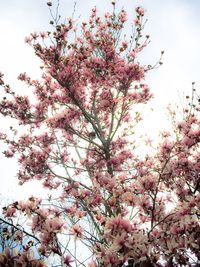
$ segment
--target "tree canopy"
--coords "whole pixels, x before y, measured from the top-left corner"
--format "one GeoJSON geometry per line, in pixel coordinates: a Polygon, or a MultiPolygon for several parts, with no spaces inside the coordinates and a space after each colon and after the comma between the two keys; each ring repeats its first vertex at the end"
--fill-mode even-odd
{"type": "MultiPolygon", "coordinates": [[[[162,64],[162,56],[155,65],[142,65],[139,61],[138,57],[149,43],[149,35],[143,36],[143,29],[146,22],[144,9],[140,6],[136,8],[134,21],[131,25],[133,33],[128,37],[123,35],[125,24],[129,22],[125,9],[118,11],[113,0],[111,12],[107,12],[103,17],[99,16],[96,7],[92,9],[89,20],[78,23],[73,17],[61,24],[59,16],[54,17],[51,23],[53,28],[52,32],[35,32],[25,39],[41,60],[43,73],[41,79],[33,79],[26,73],[21,73],[18,78],[27,84],[33,95],[18,95],[4,80],[2,73],[0,77],[0,83],[6,93],[0,104],[0,112],[3,116],[10,117],[18,121],[19,129],[10,128],[13,133],[12,139],[5,133],[1,133],[1,140],[7,144],[8,148],[4,153],[6,157],[17,157],[19,165],[18,178],[21,185],[30,180],[39,180],[44,187],[52,191],[51,196],[38,198],[31,196],[27,201],[17,201],[4,208],[2,222],[7,223],[15,237],[17,232],[28,237],[28,245],[23,247],[23,251],[13,252],[13,247],[5,247],[0,256],[0,266],[46,266],[86,266],[90,267],[159,266],[198,266],[200,258],[200,227],[199,222],[200,210],[200,155],[199,147],[200,137],[199,104],[193,84],[192,97],[187,96],[187,102],[180,119],[175,112],[171,111],[172,121],[172,130],[162,132],[160,141],[153,148],[149,139],[145,144],[151,148],[151,153],[138,153],[138,141],[135,134],[136,126],[141,121],[140,106],[148,104],[152,96],[149,86],[145,83],[145,78],[149,71],[162,64]],[[26,227],[18,228],[14,222],[20,215],[28,220],[26,227]],[[36,245],[39,255],[37,259],[29,251],[36,245]]],[[[49,8],[53,4],[48,2],[49,8]]]]}

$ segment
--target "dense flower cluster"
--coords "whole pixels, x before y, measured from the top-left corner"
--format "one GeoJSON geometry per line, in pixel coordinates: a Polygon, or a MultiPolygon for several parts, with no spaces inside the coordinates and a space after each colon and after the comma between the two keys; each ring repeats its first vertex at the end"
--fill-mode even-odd
{"type": "MultiPolygon", "coordinates": [[[[12,139],[2,133],[0,137],[9,146],[4,156],[9,157],[17,156],[20,167],[18,174],[20,183],[35,179],[40,180],[52,193],[48,202],[32,197],[25,201],[18,201],[5,208],[4,215],[8,218],[14,218],[20,214],[29,218],[31,231],[40,241],[39,253],[44,256],[57,255],[61,266],[107,266],[111,267],[128,266],[191,266],[200,260],[200,227],[199,223],[200,209],[200,156],[199,152],[200,132],[199,103],[190,105],[184,112],[184,119],[178,122],[174,116],[174,132],[170,133],[163,132],[161,140],[155,152],[150,155],[137,155],[134,127],[141,119],[139,112],[134,112],[139,104],[146,104],[152,97],[149,87],[144,82],[145,76],[150,68],[139,63],[137,57],[147,45],[149,37],[143,38],[141,32],[144,25],[144,8],[136,7],[135,30],[130,39],[122,40],[121,33],[128,18],[125,10],[111,13],[107,12],[103,18],[99,17],[96,8],[92,9],[89,21],[81,23],[81,31],[77,30],[75,21],[71,18],[64,24],[53,23],[54,33],[44,32],[31,34],[25,41],[32,46],[36,55],[43,61],[43,74],[40,80],[33,80],[25,73],[19,74],[19,79],[33,89],[34,99],[27,96],[18,96],[5,84],[1,74],[0,83],[5,89],[5,96],[0,105],[0,113],[18,120],[20,125],[26,126],[26,133],[16,133],[12,139]],[[77,249],[82,250],[81,245],[85,247],[90,258],[84,254],[77,256],[77,249]],[[53,192],[58,194],[53,199],[53,192]]],[[[0,260],[6,264],[10,257],[9,251],[5,250],[0,256],[0,260]]],[[[26,253],[20,256],[25,263],[28,257],[26,253]]],[[[39,262],[35,265],[34,261],[30,266],[44,266],[39,262]]],[[[48,7],[53,4],[48,1],[48,7]]],[[[115,2],[112,3],[115,11],[115,2]]]]}
{"type": "MultiPolygon", "coordinates": [[[[1,252],[0,257],[0,266],[2,267],[6,266],[11,267],[15,266],[20,267],[26,266],[35,267],[46,267],[45,263],[41,256],[35,257],[35,253],[38,248],[38,241],[35,237],[24,230],[22,226],[16,225],[18,226],[12,224],[12,220],[6,220],[0,217],[0,248],[1,252]]],[[[7,213],[9,209],[4,208],[6,214],[6,218],[13,215],[7,213]]]]}

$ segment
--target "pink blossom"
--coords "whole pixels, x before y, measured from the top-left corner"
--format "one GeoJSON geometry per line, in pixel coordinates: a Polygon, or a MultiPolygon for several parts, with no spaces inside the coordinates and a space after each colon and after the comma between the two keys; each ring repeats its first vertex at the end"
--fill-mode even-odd
{"type": "Polygon", "coordinates": [[[4,213],[5,217],[12,217],[16,215],[16,208],[11,206],[8,207],[4,209],[4,213]]]}
{"type": "Polygon", "coordinates": [[[106,222],[105,229],[105,234],[109,236],[111,235],[115,235],[120,231],[124,231],[128,233],[131,232],[132,228],[132,226],[128,220],[122,219],[120,215],[119,216],[112,218],[111,218],[106,222]]]}
{"type": "Polygon", "coordinates": [[[144,16],[144,9],[143,8],[139,6],[140,7],[138,7],[135,9],[138,15],[140,16],[144,16]]]}
{"type": "Polygon", "coordinates": [[[71,232],[74,237],[77,238],[82,238],[83,236],[83,228],[80,226],[76,224],[74,224],[71,228],[71,232]]]}
{"type": "Polygon", "coordinates": [[[122,10],[119,15],[119,19],[123,24],[127,19],[127,14],[125,10],[122,10]]]}
{"type": "Polygon", "coordinates": [[[31,44],[33,39],[33,37],[31,36],[27,36],[29,37],[25,37],[24,41],[29,44],[31,44]]]}
{"type": "Polygon", "coordinates": [[[70,258],[72,257],[68,255],[64,257],[64,264],[65,262],[66,266],[70,266],[68,267],[72,266],[71,263],[75,261],[70,258]]]}

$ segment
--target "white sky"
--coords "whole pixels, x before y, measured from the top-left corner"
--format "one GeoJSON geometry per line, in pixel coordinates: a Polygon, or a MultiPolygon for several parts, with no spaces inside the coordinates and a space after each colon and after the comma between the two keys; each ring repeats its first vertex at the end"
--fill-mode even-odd
{"type": "MultiPolygon", "coordinates": [[[[191,88],[191,83],[195,80],[197,89],[200,88],[200,75],[199,71],[200,57],[199,47],[200,43],[200,0],[118,0],[117,5],[119,8],[123,6],[130,14],[134,14],[135,7],[139,5],[146,9],[146,15],[148,22],[146,26],[145,33],[151,35],[151,43],[144,53],[144,62],[150,64],[154,63],[158,59],[161,50],[165,50],[163,61],[164,65],[160,68],[148,74],[147,80],[155,96],[155,100],[151,103],[155,110],[155,115],[149,115],[144,131],[147,131],[153,135],[161,127],[165,124],[163,108],[170,102],[178,101],[177,92],[190,92],[191,88]]],[[[0,36],[1,40],[0,45],[0,69],[5,75],[7,82],[9,83],[20,92],[20,89],[26,90],[25,86],[17,80],[18,73],[26,71],[33,79],[39,75],[39,61],[35,56],[32,49],[28,45],[24,43],[24,37],[35,31],[45,31],[49,26],[50,15],[45,0],[0,0],[0,36]]],[[[18,188],[15,176],[17,169],[17,165],[15,161],[11,159],[6,159],[0,154],[0,198],[5,202],[7,198],[17,199],[32,194],[40,196],[42,193],[42,188],[34,183],[18,188]]],[[[77,0],[76,11],[77,16],[80,15],[83,20],[89,16],[89,11],[95,4],[101,13],[108,10],[111,6],[109,0],[77,0]]],[[[73,10],[74,0],[60,0],[61,4],[61,14],[63,18],[71,15],[73,10]]],[[[8,119],[0,117],[0,132],[9,125],[8,119]]],[[[1,143],[0,150],[4,149],[1,143]]]]}

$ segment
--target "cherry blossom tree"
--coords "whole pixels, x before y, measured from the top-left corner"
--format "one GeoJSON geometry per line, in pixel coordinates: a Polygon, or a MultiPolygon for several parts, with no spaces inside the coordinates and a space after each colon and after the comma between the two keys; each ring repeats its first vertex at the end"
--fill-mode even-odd
{"type": "MultiPolygon", "coordinates": [[[[149,36],[143,36],[145,21],[143,7],[137,7],[135,11],[136,15],[132,24],[132,33],[130,37],[125,36],[123,31],[128,18],[124,8],[117,13],[115,1],[112,1],[113,12],[106,12],[105,17],[99,17],[96,7],[92,9],[89,21],[78,24],[74,18],[70,18],[64,23],[60,23],[60,17],[56,16],[52,21],[53,32],[33,33],[24,40],[34,49],[35,53],[41,60],[43,73],[40,80],[32,80],[26,72],[19,75],[19,79],[27,84],[33,95],[17,95],[4,80],[2,74],[0,82],[6,93],[0,104],[0,113],[19,122],[18,130],[11,127],[13,138],[1,132],[1,140],[7,144],[8,148],[4,153],[6,157],[17,157],[19,164],[18,180],[20,184],[36,179],[52,192],[48,197],[40,199],[32,196],[26,201],[17,201],[4,208],[4,215],[7,219],[23,216],[29,220],[29,227],[32,234],[39,242],[38,252],[44,257],[56,259],[56,264],[50,262],[51,266],[86,266],[90,267],[103,266],[121,267],[126,266],[199,266],[200,254],[200,227],[199,222],[200,210],[200,155],[199,145],[200,139],[199,102],[195,100],[195,89],[186,104],[182,116],[177,117],[175,112],[171,111],[173,128],[160,134],[160,140],[147,156],[137,152],[138,141],[135,134],[141,118],[140,106],[146,104],[153,96],[144,80],[149,71],[162,64],[161,59],[153,66],[140,64],[138,57],[149,42],[149,36]]],[[[10,257],[10,251],[6,249],[0,259],[10,257]]],[[[43,266],[41,261],[32,266],[43,266]]],[[[149,139],[145,146],[152,147],[149,139]]]]}

